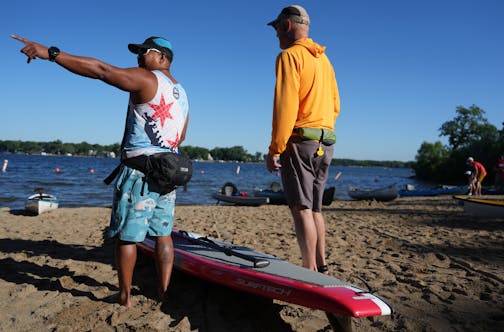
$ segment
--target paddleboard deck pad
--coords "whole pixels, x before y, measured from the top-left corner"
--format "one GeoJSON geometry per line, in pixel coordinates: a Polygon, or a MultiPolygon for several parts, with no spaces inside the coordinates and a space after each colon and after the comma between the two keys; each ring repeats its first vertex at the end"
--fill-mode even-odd
{"type": "MultiPolygon", "coordinates": [[[[379,297],[367,291],[328,275],[312,271],[264,253],[190,232],[174,229],[172,233],[175,260],[174,267],[179,270],[205,280],[264,297],[283,301],[336,314],[355,317],[390,315],[393,312],[391,306],[379,297]]],[[[140,251],[150,256],[154,256],[155,250],[155,239],[148,237],[137,245],[140,251]]]]}

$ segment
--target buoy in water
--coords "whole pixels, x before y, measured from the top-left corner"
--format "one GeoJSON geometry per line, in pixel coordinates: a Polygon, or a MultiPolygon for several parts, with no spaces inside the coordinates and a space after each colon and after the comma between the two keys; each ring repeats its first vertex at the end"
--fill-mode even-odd
{"type": "Polygon", "coordinates": [[[89,169],[89,173],[94,174],[94,170],[95,169],[91,168],[89,169]]]}
{"type": "Polygon", "coordinates": [[[8,160],[6,158],[3,163],[2,170],[2,172],[6,172],[6,169],[8,164],[8,160]]]}
{"type": "Polygon", "coordinates": [[[56,167],[55,170],[56,173],[60,173],[61,169],[60,171],[60,168],[56,167]]]}

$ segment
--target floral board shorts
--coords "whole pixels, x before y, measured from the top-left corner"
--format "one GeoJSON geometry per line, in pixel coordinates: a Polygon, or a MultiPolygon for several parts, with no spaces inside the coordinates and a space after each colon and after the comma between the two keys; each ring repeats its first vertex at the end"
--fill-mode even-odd
{"type": "Polygon", "coordinates": [[[147,233],[152,236],[166,236],[171,234],[173,225],[176,193],[175,189],[169,193],[162,195],[153,191],[149,191],[149,181],[145,181],[143,172],[124,166],[123,166],[118,176],[114,186],[114,194],[109,232],[110,237],[118,237],[121,241],[136,242],[142,242],[145,238],[147,233]]]}

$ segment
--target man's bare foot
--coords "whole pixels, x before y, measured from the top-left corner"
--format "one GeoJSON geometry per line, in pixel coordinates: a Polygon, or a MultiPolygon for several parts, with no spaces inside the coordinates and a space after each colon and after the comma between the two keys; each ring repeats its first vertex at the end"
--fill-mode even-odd
{"type": "Polygon", "coordinates": [[[119,296],[118,303],[128,308],[133,306],[133,305],[130,294],[124,293],[120,293],[119,296]]]}

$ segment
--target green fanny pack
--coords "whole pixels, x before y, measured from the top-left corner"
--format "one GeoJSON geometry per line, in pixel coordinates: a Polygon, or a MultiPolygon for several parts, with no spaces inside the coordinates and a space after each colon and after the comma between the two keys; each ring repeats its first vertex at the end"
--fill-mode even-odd
{"type": "Polygon", "coordinates": [[[327,145],[333,145],[336,141],[336,135],[334,131],[329,129],[315,128],[294,128],[294,132],[304,139],[318,141],[323,143],[327,145]]]}

